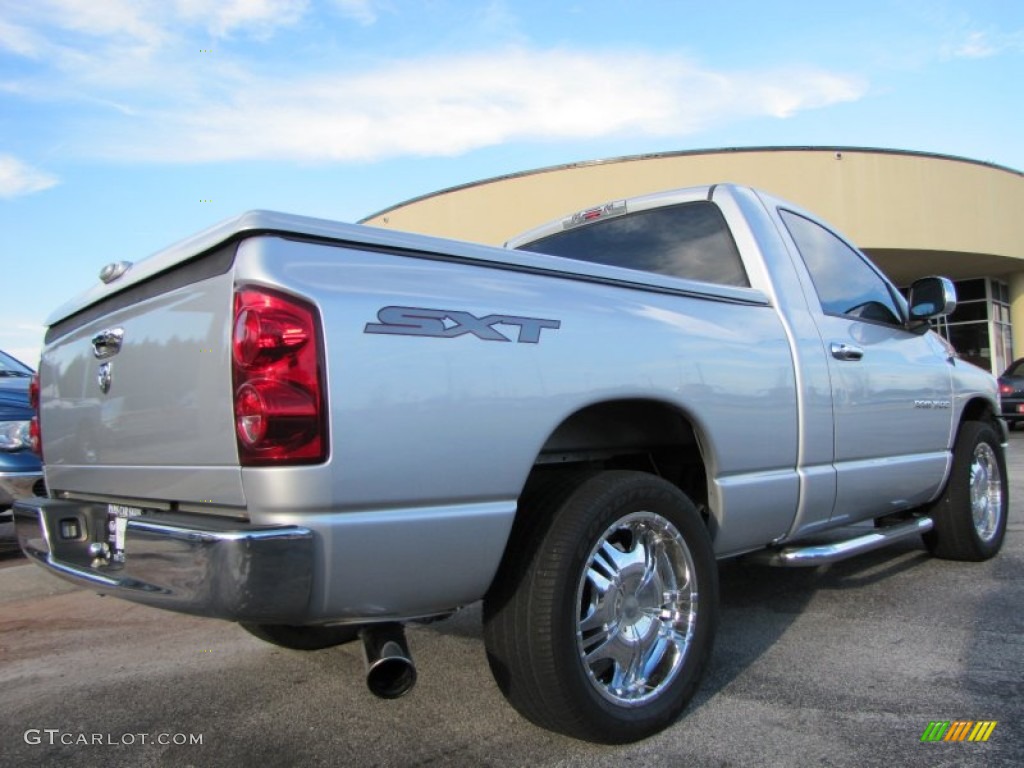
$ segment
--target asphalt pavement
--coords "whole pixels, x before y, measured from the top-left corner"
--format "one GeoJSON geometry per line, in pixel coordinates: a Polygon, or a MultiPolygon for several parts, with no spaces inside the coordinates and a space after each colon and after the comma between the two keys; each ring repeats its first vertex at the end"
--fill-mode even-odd
{"type": "Polygon", "coordinates": [[[625,747],[596,746],[545,732],[524,721],[506,704],[491,678],[484,655],[479,605],[443,622],[410,628],[409,639],[420,676],[415,691],[396,702],[375,699],[366,691],[359,644],[314,652],[287,651],[264,644],[230,623],[172,614],[80,591],[22,560],[11,545],[11,525],[0,525],[0,765],[154,766],[317,765],[360,766],[880,766],[1024,766],[1024,433],[1013,433],[1010,451],[1011,510],[1005,545],[999,557],[980,565],[933,560],[916,540],[825,568],[786,570],[737,561],[721,564],[721,623],[710,670],[683,719],[657,737],[625,747]],[[923,733],[933,721],[996,722],[986,742],[921,741],[923,733]]]}

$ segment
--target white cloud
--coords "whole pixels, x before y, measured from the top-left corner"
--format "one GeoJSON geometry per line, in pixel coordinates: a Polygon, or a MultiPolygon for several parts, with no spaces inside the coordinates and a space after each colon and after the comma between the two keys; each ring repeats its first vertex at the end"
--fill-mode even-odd
{"type": "Polygon", "coordinates": [[[990,43],[987,33],[975,31],[969,34],[966,39],[957,45],[954,49],[952,55],[958,58],[986,58],[996,54],[998,50],[990,43]]]}
{"type": "MultiPolygon", "coordinates": [[[[126,161],[197,162],[261,159],[304,161],[362,161],[399,156],[445,156],[515,141],[580,140],[612,136],[681,137],[729,122],[767,116],[785,119],[799,112],[861,98],[868,86],[855,77],[816,69],[737,71],[712,70],[677,55],[608,50],[540,49],[526,45],[370,65],[364,55],[339,61],[325,45],[316,58],[294,62],[269,45],[226,43],[207,56],[202,32],[223,37],[241,34],[264,39],[283,26],[301,23],[311,6],[307,0],[35,0],[30,4],[0,0],[6,20],[0,28],[0,45],[32,59],[36,71],[28,78],[0,81],[0,91],[81,108],[66,127],[67,145],[83,155],[126,161]],[[33,34],[18,38],[20,28],[33,34]]],[[[511,30],[504,39],[519,39],[505,2],[494,0],[477,8],[473,28],[511,30]]],[[[359,23],[372,24],[388,0],[332,0],[336,9],[359,23]]]]}
{"type": "MultiPolygon", "coordinates": [[[[239,66],[238,60],[217,49],[216,56],[200,52],[211,47],[210,39],[244,36],[247,43],[269,40],[277,29],[299,23],[310,7],[309,0],[83,0],[0,0],[0,49],[32,60],[36,71],[0,82],[0,90],[44,101],[120,104],[128,114],[139,104],[170,101],[201,100],[196,92],[205,86],[207,98],[214,98],[213,90],[232,81],[239,66]]],[[[257,44],[251,49],[258,54],[262,48],[257,44]]]]}
{"type": "Polygon", "coordinates": [[[60,182],[55,176],[27,165],[10,154],[0,154],[0,198],[10,199],[44,190],[56,185],[60,182]]]}
{"type": "Polygon", "coordinates": [[[221,0],[214,2],[207,0],[175,0],[176,10],[187,21],[197,21],[205,25],[210,33],[216,37],[226,37],[237,31],[242,31],[260,38],[267,38],[277,27],[293,25],[298,22],[308,10],[308,0],[221,0]]]}
{"type": "Polygon", "coordinates": [[[333,0],[333,4],[343,16],[350,18],[362,25],[367,26],[374,24],[378,17],[376,7],[377,3],[372,0],[333,0]]]}
{"type": "Polygon", "coordinates": [[[357,75],[341,72],[280,80],[235,72],[237,80],[219,87],[217,99],[149,114],[128,130],[113,131],[101,152],[114,157],[177,162],[259,159],[351,161],[406,155],[453,155],[509,141],[583,139],[616,135],[683,136],[728,121],[764,116],[786,118],[800,111],[861,98],[867,86],[856,78],[814,70],[719,72],[704,69],[676,56],[515,49],[496,53],[481,53],[406,61],[357,75]]]}
{"type": "Polygon", "coordinates": [[[790,73],[779,72],[771,73],[762,81],[755,77],[749,84],[754,100],[754,109],[763,109],[765,114],[779,118],[789,118],[799,111],[824,107],[833,104],[858,100],[864,93],[867,85],[859,79],[817,71],[794,71],[790,73]]]}
{"type": "Polygon", "coordinates": [[[74,100],[87,96],[92,88],[116,89],[130,83],[147,81],[153,74],[152,63],[173,38],[148,0],[103,0],[36,0],[32,3],[12,3],[7,0],[0,0],[0,13],[6,13],[8,19],[0,22],[0,47],[33,60],[37,68],[31,75],[5,84],[5,91],[25,94],[40,100],[74,100]],[[4,27],[18,34],[12,42],[4,27]]]}
{"type": "Polygon", "coordinates": [[[518,16],[510,10],[505,0],[492,0],[485,5],[476,8],[474,14],[474,34],[480,35],[495,39],[514,39],[522,41],[525,37],[521,30],[518,16]]]}
{"type": "Polygon", "coordinates": [[[32,4],[17,0],[0,0],[0,11],[7,19],[0,18],[0,47],[23,56],[37,57],[47,49],[72,49],[116,57],[117,49],[126,47],[154,51],[171,47],[194,35],[195,27],[204,27],[207,34],[220,38],[239,33],[266,40],[279,27],[291,26],[300,21],[309,9],[309,0],[130,0],[33,0],[32,4]]]}
{"type": "Polygon", "coordinates": [[[43,46],[43,41],[29,29],[23,26],[12,23],[0,18],[0,50],[4,50],[17,55],[29,58],[39,58],[43,46]]]}
{"type": "Polygon", "coordinates": [[[129,37],[152,46],[158,45],[166,39],[166,33],[154,18],[159,18],[150,1],[125,0],[42,0],[36,0],[32,5],[37,13],[42,14],[54,24],[60,27],[96,37],[129,37]]]}
{"type": "Polygon", "coordinates": [[[970,32],[958,43],[951,48],[950,55],[955,58],[969,58],[973,59],[988,58],[1011,52],[1024,52],[1024,31],[1019,31],[1008,33],[993,33],[975,30],[970,32]]]}

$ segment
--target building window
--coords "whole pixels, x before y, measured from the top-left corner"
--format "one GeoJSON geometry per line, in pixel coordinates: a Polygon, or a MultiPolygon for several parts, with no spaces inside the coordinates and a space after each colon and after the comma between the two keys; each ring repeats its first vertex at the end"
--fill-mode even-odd
{"type": "Polygon", "coordinates": [[[1014,353],[1012,341],[1012,330],[1010,317],[1009,289],[1007,284],[1000,281],[991,280],[993,313],[992,318],[992,333],[995,351],[993,373],[1000,374],[1014,361],[1014,353]]]}
{"type": "Polygon", "coordinates": [[[995,374],[1000,374],[1014,359],[1010,318],[1009,291],[1006,283],[988,278],[979,278],[955,282],[958,302],[956,311],[948,317],[939,319],[934,325],[937,331],[950,341],[963,359],[995,374]]]}

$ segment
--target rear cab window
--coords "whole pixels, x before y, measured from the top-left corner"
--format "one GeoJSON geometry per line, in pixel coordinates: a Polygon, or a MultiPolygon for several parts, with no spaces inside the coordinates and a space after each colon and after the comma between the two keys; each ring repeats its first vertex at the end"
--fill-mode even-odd
{"type": "Polygon", "coordinates": [[[680,278],[736,287],[749,287],[750,283],[734,239],[718,206],[708,201],[695,201],[623,214],[576,226],[519,246],[519,250],[559,256],[595,263],[646,271],[680,278]]]}

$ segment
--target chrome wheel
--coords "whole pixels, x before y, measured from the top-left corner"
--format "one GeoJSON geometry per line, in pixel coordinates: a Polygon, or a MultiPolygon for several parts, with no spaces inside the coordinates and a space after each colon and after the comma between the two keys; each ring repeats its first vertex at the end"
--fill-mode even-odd
{"type": "Polygon", "coordinates": [[[998,553],[1005,537],[1009,492],[1001,429],[987,422],[966,421],[961,426],[955,442],[949,478],[945,491],[927,510],[934,523],[933,529],[923,535],[924,543],[932,554],[948,559],[978,562],[989,559],[998,553]]]}
{"type": "Polygon", "coordinates": [[[658,697],[676,678],[692,642],[697,621],[698,587],[692,555],[682,535],[670,521],[652,512],[637,512],[621,519],[607,529],[589,555],[577,591],[577,648],[590,682],[603,698],[621,706],[638,706],[658,697]]]}
{"type": "Polygon", "coordinates": [[[636,470],[556,472],[541,476],[527,490],[498,575],[484,602],[484,635],[489,664],[499,687],[516,709],[535,723],[575,737],[605,743],[626,743],[655,734],[679,718],[696,690],[709,659],[717,622],[717,570],[712,544],[703,518],[686,494],[666,480],[636,470]]]}
{"type": "Polygon", "coordinates": [[[1002,475],[994,451],[988,443],[981,442],[975,448],[970,469],[970,504],[975,529],[980,539],[985,542],[992,541],[998,530],[1003,507],[1002,498],[1002,475]]]}

